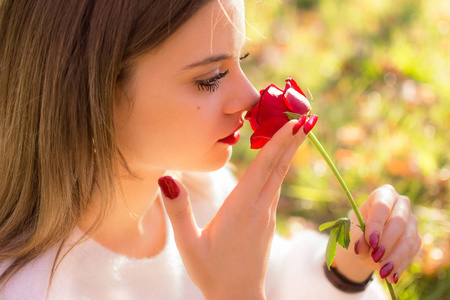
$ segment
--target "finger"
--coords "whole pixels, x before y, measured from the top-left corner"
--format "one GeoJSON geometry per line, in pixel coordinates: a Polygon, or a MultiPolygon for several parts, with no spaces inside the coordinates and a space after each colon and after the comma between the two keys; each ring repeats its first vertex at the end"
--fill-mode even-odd
{"type": "MultiPolygon", "coordinates": [[[[383,231],[381,240],[378,247],[379,250],[382,249],[385,251],[384,256],[391,252],[392,249],[399,239],[405,232],[410,214],[410,201],[408,197],[404,196],[399,196],[392,209],[390,217],[383,231]]],[[[383,255],[379,259],[383,260],[383,255]]]]}
{"type": "Polygon", "coordinates": [[[199,230],[192,212],[191,204],[186,191],[182,184],[169,176],[164,176],[159,179],[158,182],[162,193],[164,205],[172,225],[176,242],[179,249],[184,249],[187,247],[192,247],[195,243],[193,242],[195,238],[199,236],[199,230]]]}
{"type": "Polygon", "coordinates": [[[299,147],[304,141],[306,139],[306,135],[303,131],[297,129],[297,133],[295,134],[294,138],[287,147],[284,152],[280,157],[278,162],[263,188],[259,196],[259,201],[262,206],[270,205],[272,211],[276,211],[276,208],[280,197],[273,197],[279,194],[280,187],[289,169],[289,167],[299,147]]]}
{"type": "Polygon", "coordinates": [[[396,284],[402,274],[408,266],[416,254],[417,254],[421,247],[421,238],[419,234],[417,237],[417,241],[416,245],[412,250],[409,256],[409,257],[402,262],[399,267],[394,269],[390,275],[387,278],[390,283],[392,283],[396,284]]]}
{"type": "MultiPolygon", "coordinates": [[[[254,160],[249,166],[238,185],[234,190],[233,193],[237,193],[243,198],[247,199],[248,205],[252,201],[254,202],[250,204],[255,204],[259,197],[261,191],[274,170],[278,165],[279,159],[294,137],[292,133],[293,128],[297,122],[293,120],[284,125],[260,151],[254,160]]],[[[283,173],[282,167],[278,167],[277,172],[283,173]]]]}
{"type": "Polygon", "coordinates": [[[354,253],[361,256],[368,256],[371,248],[370,247],[367,243],[360,228],[353,225],[352,224],[351,233],[351,239],[353,243],[353,245],[349,245],[353,247],[353,249],[354,253]]]}
{"type": "Polygon", "coordinates": [[[279,189],[277,193],[274,197],[272,201],[272,204],[270,208],[269,216],[271,216],[271,218],[275,218],[276,220],[276,213],[279,200],[281,189],[279,189]]]}
{"type": "Polygon", "coordinates": [[[421,239],[418,233],[417,228],[417,219],[415,216],[411,215],[409,222],[405,231],[394,247],[389,255],[387,255],[380,265],[380,275],[383,279],[391,275],[389,279],[391,282],[395,283],[396,277],[398,278],[411,261],[420,248],[421,243],[421,239]]]}
{"type": "MultiPolygon", "coordinates": [[[[359,222],[353,210],[352,210],[348,212],[348,217],[352,222],[350,234],[351,240],[349,247],[351,249],[353,248],[354,253],[361,256],[361,257],[369,255],[370,246],[366,242],[362,232],[361,228],[354,224],[359,224],[359,222]]],[[[363,209],[361,206],[359,209],[361,213],[363,213],[363,209]]]]}
{"type": "MultiPolygon", "coordinates": [[[[373,191],[370,195],[368,201],[371,206],[368,213],[366,224],[365,237],[366,241],[372,248],[376,250],[382,237],[382,233],[385,225],[391,213],[392,208],[396,201],[398,195],[392,186],[385,185],[373,191]]],[[[379,251],[376,258],[378,258],[383,249],[379,249],[379,251]]],[[[378,262],[375,258],[374,262],[378,262]]]]}

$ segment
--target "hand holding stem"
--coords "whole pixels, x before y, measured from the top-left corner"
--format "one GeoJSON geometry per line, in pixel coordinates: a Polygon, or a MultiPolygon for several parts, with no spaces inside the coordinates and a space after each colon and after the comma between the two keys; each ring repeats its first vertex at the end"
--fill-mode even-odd
{"type": "MultiPolygon", "coordinates": [[[[412,213],[410,207],[410,202],[408,198],[398,194],[392,186],[387,185],[383,186],[376,190],[370,195],[368,200],[361,206],[362,214],[359,210],[349,190],[341,176],[326,152],[313,133],[309,132],[308,137],[322,155],[340,183],[348,198],[359,224],[358,227],[362,230],[361,238],[355,242],[355,253],[361,252],[369,253],[372,248],[371,256],[365,260],[368,265],[375,263],[382,262],[382,266],[380,270],[380,276],[385,279],[392,299],[396,299],[395,293],[391,284],[388,279],[393,281],[396,284],[400,275],[418,251],[421,243],[421,238],[418,232],[417,219],[412,213]],[[362,213],[367,217],[368,229],[363,219],[362,213]],[[368,240],[365,236],[369,236],[368,240]]],[[[334,259],[337,243],[342,245],[341,241],[346,239],[350,240],[350,226],[344,226],[341,224],[346,224],[344,218],[337,221],[324,224],[321,225],[321,230],[332,227],[332,232],[327,249],[327,265],[330,266],[334,259]],[[348,236],[339,240],[339,234],[348,236]]],[[[348,248],[348,241],[343,247],[348,248]]]]}

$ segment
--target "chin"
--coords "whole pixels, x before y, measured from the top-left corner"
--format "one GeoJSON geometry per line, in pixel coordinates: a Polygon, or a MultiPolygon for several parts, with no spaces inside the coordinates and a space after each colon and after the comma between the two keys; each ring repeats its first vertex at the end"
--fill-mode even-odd
{"type": "Polygon", "coordinates": [[[226,155],[216,160],[212,165],[209,171],[215,171],[222,168],[223,167],[229,162],[232,154],[232,148],[230,145],[227,150],[226,155]]]}
{"type": "Polygon", "coordinates": [[[186,170],[186,171],[203,172],[212,172],[220,169],[226,165],[228,163],[229,159],[227,159],[219,162],[215,162],[210,164],[200,165],[190,170],[186,170]]]}
{"type": "Polygon", "coordinates": [[[184,170],[178,170],[181,171],[206,172],[212,172],[222,168],[223,167],[228,163],[231,157],[232,151],[232,147],[228,147],[226,153],[220,153],[220,155],[216,155],[213,157],[205,157],[202,161],[197,163],[193,162],[193,165],[189,167],[184,170]]]}
{"type": "Polygon", "coordinates": [[[191,157],[191,159],[178,161],[174,159],[164,160],[160,160],[159,163],[151,162],[147,162],[143,163],[138,166],[134,165],[130,166],[132,170],[139,170],[145,173],[150,173],[157,169],[161,170],[185,172],[212,172],[220,169],[228,163],[232,154],[232,147],[230,146],[225,149],[223,148],[219,150],[217,148],[212,151],[205,153],[202,155],[194,155],[184,154],[184,157],[191,157]]]}

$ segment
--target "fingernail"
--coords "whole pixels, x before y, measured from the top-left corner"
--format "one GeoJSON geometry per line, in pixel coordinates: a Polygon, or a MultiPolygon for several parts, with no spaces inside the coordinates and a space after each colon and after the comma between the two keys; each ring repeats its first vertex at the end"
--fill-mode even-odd
{"type": "Polygon", "coordinates": [[[177,185],[171,176],[165,176],[160,178],[159,177],[158,183],[160,187],[160,188],[165,196],[170,199],[174,199],[178,197],[180,191],[177,185]]]}
{"type": "Polygon", "coordinates": [[[306,121],[306,117],[307,119],[306,115],[302,115],[302,116],[296,124],[294,125],[292,134],[295,135],[299,130],[305,123],[306,121]]]}
{"type": "Polygon", "coordinates": [[[380,277],[383,279],[387,277],[391,273],[393,269],[393,264],[391,263],[389,263],[385,265],[380,269],[379,274],[380,272],[380,277]]]}
{"type": "Polygon", "coordinates": [[[358,247],[357,247],[360,241],[360,239],[358,239],[355,243],[353,249],[354,249],[354,253],[357,255],[359,255],[358,247]]]}
{"type": "Polygon", "coordinates": [[[318,119],[318,116],[316,115],[312,115],[305,124],[303,128],[305,134],[307,134],[312,130],[316,123],[318,119]]]}
{"type": "Polygon", "coordinates": [[[381,247],[377,247],[371,254],[372,258],[376,263],[380,261],[383,256],[385,252],[385,251],[384,247],[380,246],[381,247]]]}
{"type": "Polygon", "coordinates": [[[374,232],[370,237],[369,242],[370,246],[374,249],[377,248],[379,241],[379,234],[378,232],[374,232]]]}
{"type": "Polygon", "coordinates": [[[397,284],[398,280],[398,274],[396,273],[394,273],[393,278],[395,284],[397,284]]]}

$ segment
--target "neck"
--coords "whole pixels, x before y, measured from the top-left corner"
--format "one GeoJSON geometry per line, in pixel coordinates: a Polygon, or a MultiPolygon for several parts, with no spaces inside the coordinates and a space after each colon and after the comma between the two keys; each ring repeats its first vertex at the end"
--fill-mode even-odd
{"type": "MultiPolygon", "coordinates": [[[[145,176],[139,174],[136,179],[128,175],[122,176],[117,180],[117,185],[116,196],[109,212],[106,216],[99,228],[92,237],[97,242],[115,252],[132,257],[140,258],[153,256],[157,254],[164,248],[166,235],[165,224],[165,213],[159,195],[158,179],[165,174],[164,170],[155,170],[154,172],[146,173],[145,176]]],[[[80,224],[81,230],[88,230],[95,220],[99,212],[101,198],[98,190],[93,192],[91,200],[92,206],[87,214],[80,224]]]]}

